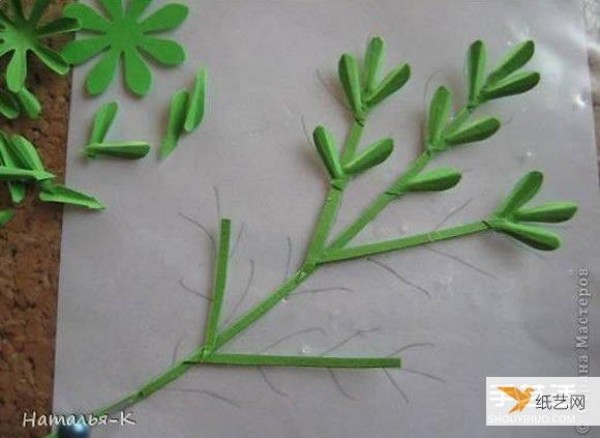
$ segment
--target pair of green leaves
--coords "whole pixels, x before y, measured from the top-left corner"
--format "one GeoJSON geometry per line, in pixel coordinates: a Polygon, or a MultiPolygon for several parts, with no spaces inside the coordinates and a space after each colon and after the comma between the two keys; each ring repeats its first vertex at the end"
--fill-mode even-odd
{"type": "Polygon", "coordinates": [[[467,60],[467,70],[469,89],[469,106],[475,106],[487,101],[499,98],[523,93],[529,91],[539,83],[541,78],[538,72],[521,70],[531,60],[535,52],[535,43],[530,40],[516,45],[490,73],[486,74],[487,54],[485,43],[479,40],[470,45],[467,60]]]}
{"type": "Polygon", "coordinates": [[[350,106],[356,119],[362,122],[369,110],[402,88],[410,78],[411,71],[409,65],[405,64],[400,65],[393,69],[380,81],[381,71],[384,67],[386,55],[386,49],[384,40],[378,36],[369,40],[366,52],[362,71],[355,56],[347,53],[342,55],[338,67],[338,75],[350,106]]]}
{"type": "Polygon", "coordinates": [[[118,112],[118,105],[116,101],[102,106],[96,113],[92,130],[90,136],[89,143],[84,150],[84,154],[91,158],[95,158],[99,156],[108,156],[129,159],[139,159],[145,157],[150,150],[149,142],[139,141],[105,142],[107,134],[115,119],[118,112]]]}
{"type": "Polygon", "coordinates": [[[42,108],[40,103],[36,96],[24,87],[18,92],[14,93],[0,89],[0,114],[7,118],[12,120],[15,119],[24,113],[31,119],[36,119],[40,115],[42,108]]]}
{"type": "Polygon", "coordinates": [[[45,202],[55,202],[80,206],[96,210],[104,209],[103,205],[91,196],[76,191],[54,182],[55,176],[51,173],[46,171],[35,146],[22,136],[16,135],[10,137],[0,131],[0,161],[2,165],[0,175],[0,179],[7,182],[12,202],[16,204],[22,202],[26,194],[26,182],[35,182],[40,188],[39,198],[45,202]]]}
{"type": "Polygon", "coordinates": [[[570,202],[550,202],[534,207],[524,207],[528,202],[533,199],[542,187],[543,175],[540,171],[532,171],[526,175],[519,181],[500,207],[494,212],[491,218],[486,222],[492,229],[509,235],[534,248],[542,250],[554,250],[560,247],[561,243],[560,237],[555,233],[537,225],[530,225],[522,223],[558,223],[570,220],[577,211],[577,204],[570,202]]]}
{"type": "Polygon", "coordinates": [[[501,124],[498,119],[491,117],[485,117],[472,122],[457,119],[451,120],[452,112],[452,93],[447,87],[441,86],[436,91],[433,97],[430,105],[428,121],[428,136],[427,140],[428,150],[433,152],[437,152],[445,150],[452,146],[462,145],[481,141],[485,140],[495,134],[500,129],[501,124]]]}
{"type": "Polygon", "coordinates": [[[206,108],[206,94],[208,75],[206,68],[201,68],[198,72],[196,76],[194,87],[191,93],[184,89],[178,90],[173,96],[171,102],[169,120],[166,133],[161,144],[160,153],[160,158],[165,158],[177,147],[179,139],[183,133],[189,134],[198,128],[201,124],[203,120],[206,108]]]}
{"type": "Polygon", "coordinates": [[[342,163],[338,148],[336,139],[327,128],[320,126],[313,131],[313,139],[317,150],[332,180],[337,181],[344,181],[350,176],[357,175],[383,162],[391,155],[394,145],[392,139],[387,138],[377,141],[368,147],[360,154],[347,163],[342,163]]]}

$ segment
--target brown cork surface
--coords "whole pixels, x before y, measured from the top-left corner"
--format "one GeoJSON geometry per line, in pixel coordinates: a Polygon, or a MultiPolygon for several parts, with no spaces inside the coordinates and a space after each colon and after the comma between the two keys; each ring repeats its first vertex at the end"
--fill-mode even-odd
{"type": "MultiPolygon", "coordinates": [[[[17,207],[15,217],[0,232],[0,438],[19,438],[43,436],[47,431],[42,429],[21,428],[21,423],[24,412],[50,413],[53,385],[54,352],[62,212],[61,205],[41,203],[33,191],[28,194],[27,200],[17,207]]],[[[43,115],[39,120],[31,121],[23,117],[11,123],[0,116],[0,129],[9,132],[18,132],[36,144],[46,167],[62,179],[65,171],[65,158],[68,124],[70,89],[70,80],[53,73],[31,57],[28,85],[43,104],[43,115]]],[[[57,16],[67,0],[52,0],[47,16],[57,16]]],[[[7,191],[3,187],[0,191],[0,210],[10,205],[7,191]]],[[[55,48],[64,44],[64,38],[58,38],[48,43],[55,48]]],[[[26,5],[33,2],[26,0],[26,5]]]]}

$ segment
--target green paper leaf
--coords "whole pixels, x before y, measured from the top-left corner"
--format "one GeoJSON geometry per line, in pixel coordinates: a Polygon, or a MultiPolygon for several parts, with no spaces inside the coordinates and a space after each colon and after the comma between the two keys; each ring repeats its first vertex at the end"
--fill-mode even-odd
{"type": "Polygon", "coordinates": [[[136,50],[131,49],[124,52],[124,64],[125,78],[128,89],[138,96],[144,96],[148,94],[152,86],[152,73],[144,61],[136,50]]]}
{"type": "Polygon", "coordinates": [[[385,61],[386,53],[385,41],[379,37],[370,38],[367,48],[364,63],[364,89],[367,95],[373,90],[378,80],[379,74],[385,61]]]}
{"type": "Polygon", "coordinates": [[[517,210],[514,215],[514,219],[517,221],[546,223],[558,223],[568,221],[574,216],[578,209],[577,203],[569,202],[550,202],[539,206],[531,208],[517,210]]]}
{"type": "Polygon", "coordinates": [[[22,50],[15,50],[7,67],[6,74],[6,79],[9,90],[15,93],[19,91],[24,87],[27,71],[26,53],[22,50]]]}
{"type": "Polygon", "coordinates": [[[89,141],[91,143],[101,143],[104,141],[108,131],[112,125],[118,112],[118,102],[111,102],[100,107],[95,116],[92,130],[89,141]]]}
{"type": "Polygon", "coordinates": [[[45,171],[44,166],[35,146],[24,137],[17,135],[13,135],[7,145],[11,152],[18,162],[19,167],[29,170],[45,171]]]}
{"type": "Polygon", "coordinates": [[[332,180],[343,178],[344,174],[339,155],[335,138],[328,129],[322,126],[318,126],[313,133],[313,139],[317,150],[332,180]]]}
{"type": "Polygon", "coordinates": [[[172,98],[170,108],[169,120],[166,134],[161,144],[160,153],[160,157],[164,158],[167,156],[176,148],[185,123],[188,103],[190,98],[189,94],[184,88],[176,92],[172,98]]]}
{"type": "Polygon", "coordinates": [[[344,171],[349,174],[359,174],[381,163],[387,159],[393,151],[394,144],[392,139],[388,138],[379,141],[368,147],[364,152],[344,166],[344,171]]]}
{"type": "Polygon", "coordinates": [[[12,120],[18,117],[20,113],[20,109],[12,94],[3,90],[0,90],[0,114],[1,114],[8,119],[12,120]]]}
{"type": "Polygon", "coordinates": [[[455,169],[449,168],[442,168],[430,171],[418,175],[409,182],[407,186],[407,191],[442,191],[450,189],[456,186],[460,181],[462,176],[460,172],[455,169]]]}
{"type": "Polygon", "coordinates": [[[11,199],[14,204],[18,204],[22,202],[25,198],[27,191],[27,187],[24,182],[16,181],[11,181],[7,183],[11,199]]]}
{"type": "Polygon", "coordinates": [[[113,80],[115,75],[118,62],[120,58],[120,54],[118,50],[111,49],[105,53],[103,57],[89,72],[86,81],[86,87],[89,94],[93,96],[101,94],[109,87],[113,80]]]}
{"type": "Polygon", "coordinates": [[[0,227],[2,227],[6,225],[14,216],[14,211],[12,210],[4,210],[0,211],[0,227]]]}
{"type": "MultiPolygon", "coordinates": [[[[10,168],[18,168],[19,161],[12,150],[8,146],[9,139],[4,133],[0,131],[0,163],[10,168]]],[[[15,204],[22,202],[26,195],[26,185],[22,182],[12,181],[7,183],[12,202],[15,204]]]]}
{"type": "Polygon", "coordinates": [[[500,121],[495,118],[489,117],[467,124],[445,136],[445,143],[451,146],[482,141],[487,139],[496,133],[499,129],[501,125],[500,121]]]}
{"type": "Polygon", "coordinates": [[[132,141],[128,142],[102,143],[93,143],[85,147],[84,152],[88,157],[93,158],[100,156],[106,156],[130,159],[139,159],[144,157],[150,152],[150,146],[147,142],[137,141],[132,141]]]}
{"type": "Polygon", "coordinates": [[[452,110],[452,95],[449,89],[441,85],[436,91],[433,97],[430,105],[428,121],[428,144],[435,146],[439,146],[442,142],[442,135],[447,124],[452,110]]]}
{"type": "Polygon", "coordinates": [[[91,196],[84,193],[73,190],[62,185],[45,184],[39,194],[39,198],[44,202],[67,204],[84,207],[94,210],[102,210],[106,207],[100,202],[91,196]]]}
{"type": "Polygon", "coordinates": [[[353,112],[356,117],[362,117],[363,107],[361,89],[360,71],[355,57],[350,54],[343,54],[339,62],[338,71],[339,79],[347,98],[349,104],[353,112]]]}
{"type": "Polygon", "coordinates": [[[473,104],[477,102],[479,94],[485,82],[485,74],[487,58],[487,54],[486,47],[483,41],[479,40],[470,45],[467,61],[467,66],[469,90],[469,102],[473,104]]]}
{"type": "Polygon", "coordinates": [[[492,86],[487,86],[483,88],[482,94],[482,98],[486,100],[490,100],[524,93],[532,89],[538,85],[541,79],[540,73],[525,71],[516,73],[496,83],[492,86]]]}
{"type": "Polygon", "coordinates": [[[378,104],[388,97],[402,88],[406,84],[410,77],[411,72],[410,67],[407,63],[391,71],[377,87],[368,95],[366,103],[370,108],[378,104]]]}
{"type": "Polygon", "coordinates": [[[42,109],[42,105],[41,104],[34,94],[30,92],[27,88],[23,87],[21,91],[16,94],[16,98],[23,109],[29,118],[33,119],[37,119],[41,113],[42,109]]]}
{"type": "Polygon", "coordinates": [[[208,73],[206,69],[202,68],[197,73],[194,88],[189,99],[187,113],[184,125],[185,132],[190,133],[197,129],[202,122],[205,113],[206,101],[206,95],[207,79],[208,73]]]}
{"type": "Polygon", "coordinates": [[[510,51],[500,63],[500,65],[491,72],[488,79],[488,83],[493,84],[502,80],[526,65],[531,59],[535,52],[535,45],[533,41],[529,40],[519,44],[510,51]]]}
{"type": "Polygon", "coordinates": [[[490,224],[494,230],[504,233],[535,249],[547,251],[557,250],[561,244],[561,240],[558,235],[541,227],[519,224],[501,220],[502,221],[492,222],[490,224]]]}
{"type": "Polygon", "coordinates": [[[73,65],[79,65],[87,61],[108,48],[110,44],[110,40],[105,37],[99,37],[97,38],[92,38],[80,39],[69,42],[63,49],[61,53],[67,61],[69,63],[73,65]]]}
{"type": "Polygon", "coordinates": [[[59,53],[46,47],[41,45],[33,46],[32,50],[44,64],[57,74],[61,75],[65,75],[70,70],[70,66],[64,57],[59,53]]]}
{"type": "Polygon", "coordinates": [[[543,181],[543,174],[538,171],[531,171],[519,180],[511,192],[499,208],[494,214],[494,216],[501,217],[508,217],[514,213],[518,209],[534,198],[541,188],[543,181]]]}
{"type": "Polygon", "coordinates": [[[105,31],[109,26],[109,22],[92,8],[87,5],[79,3],[69,3],[63,10],[63,14],[64,16],[76,19],[80,22],[82,27],[87,30],[99,32],[105,31]]]}
{"type": "Polygon", "coordinates": [[[170,40],[146,37],[142,41],[139,47],[145,53],[158,62],[166,66],[176,66],[182,64],[186,59],[186,53],[182,46],[177,42],[170,40]]]}
{"type": "Polygon", "coordinates": [[[4,166],[0,166],[0,181],[41,181],[54,178],[56,176],[51,173],[45,171],[20,169],[11,167],[4,166]]]}
{"type": "Polygon", "coordinates": [[[177,4],[173,3],[165,6],[160,9],[141,22],[141,28],[142,32],[155,32],[172,30],[180,26],[187,17],[189,12],[188,7],[182,4],[177,4]]]}

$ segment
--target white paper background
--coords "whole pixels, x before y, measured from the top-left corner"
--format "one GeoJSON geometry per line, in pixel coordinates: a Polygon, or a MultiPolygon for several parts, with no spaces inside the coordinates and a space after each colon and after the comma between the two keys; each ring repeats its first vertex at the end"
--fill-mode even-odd
{"type": "MultiPolygon", "coordinates": [[[[335,372],[337,384],[326,370],[265,369],[270,386],[257,369],[199,368],[133,409],[137,427],[94,430],[94,437],[261,437],[361,437],[407,436],[450,437],[481,436],[565,437],[566,429],[485,429],[485,376],[575,375],[573,345],[575,273],[578,268],[598,268],[600,257],[594,241],[598,231],[598,184],[581,9],[577,1],[412,1],[408,0],[300,1],[214,1],[190,1],[191,17],[174,36],[188,48],[189,61],[177,71],[156,70],[154,92],[143,101],[130,97],[118,85],[100,99],[87,99],[81,89],[90,64],[75,70],[68,161],[68,184],[95,193],[109,208],[100,214],[68,210],[64,222],[57,351],[55,411],[64,412],[87,410],[121,397],[189,352],[201,341],[207,307],[205,301],[179,285],[210,294],[212,247],[206,233],[181,215],[194,219],[216,237],[219,214],[233,219],[236,235],[244,227],[232,260],[225,316],[234,308],[254,273],[240,312],[259,301],[299,264],[326,191],[326,177],[303,131],[325,123],[342,139],[349,127],[349,117],[319,79],[339,98],[335,77],[337,59],[344,50],[360,54],[370,34],[382,35],[389,45],[389,65],[409,61],[414,76],[399,96],[382,105],[371,117],[363,144],[391,134],[396,141],[396,152],[384,166],[353,184],[347,193],[339,224],[348,223],[418,152],[425,103],[437,85],[448,84],[461,99],[465,48],[478,37],[487,40],[493,60],[515,43],[533,37],[539,49],[533,66],[544,74],[542,86],[527,95],[489,104],[481,113],[498,115],[506,124],[489,142],[449,153],[434,164],[456,166],[465,172],[460,187],[443,194],[410,196],[386,210],[358,239],[369,241],[433,229],[451,212],[463,206],[445,225],[469,222],[487,216],[519,177],[531,169],[542,169],[548,177],[538,201],[569,199],[579,202],[582,209],[574,221],[557,228],[566,243],[560,251],[541,255],[500,236],[484,235],[388,255],[324,268],[300,290],[339,289],[292,297],[226,347],[226,351],[257,352],[288,335],[308,329],[268,350],[273,354],[322,353],[351,338],[332,354],[353,356],[385,355],[407,345],[427,343],[402,352],[405,369],[389,373],[409,399],[408,404],[382,371],[335,372]],[[80,153],[99,104],[118,99],[122,110],[109,138],[161,141],[171,94],[182,86],[191,86],[196,69],[203,64],[210,70],[210,109],[202,129],[182,140],[179,149],[163,163],[151,156],[139,162],[82,160],[80,153]]],[[[598,362],[598,336],[593,340],[598,362]]]]}

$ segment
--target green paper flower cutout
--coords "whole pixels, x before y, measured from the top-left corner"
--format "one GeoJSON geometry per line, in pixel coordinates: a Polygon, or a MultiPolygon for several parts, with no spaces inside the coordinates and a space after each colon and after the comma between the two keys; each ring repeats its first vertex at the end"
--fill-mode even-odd
{"type": "Polygon", "coordinates": [[[146,96],[152,88],[152,74],[144,58],[148,57],[162,65],[170,67],[182,64],[186,57],[184,49],[175,41],[156,38],[152,35],[156,33],[176,29],[188,16],[188,7],[181,4],[168,4],[146,18],[140,19],[152,0],[131,0],[126,10],[122,0],[98,0],[105,12],[105,17],[89,6],[77,3],[67,5],[63,11],[66,16],[79,20],[83,30],[96,34],[88,38],[76,40],[67,45],[62,53],[69,62],[75,65],[82,64],[103,52],[102,58],[90,71],[86,80],[86,88],[91,95],[98,95],[104,92],[113,81],[119,61],[122,57],[126,85],[131,92],[139,96],[146,96]]]}
{"type": "Polygon", "coordinates": [[[0,57],[12,53],[12,57],[7,66],[6,77],[8,87],[11,92],[18,93],[23,89],[27,74],[27,54],[32,51],[43,63],[56,73],[63,75],[69,71],[69,65],[62,55],[51,49],[42,43],[43,39],[53,35],[71,32],[79,29],[79,22],[72,18],[62,17],[40,26],[40,21],[51,0],[36,0],[28,16],[24,12],[23,6],[20,0],[9,0],[8,5],[11,13],[9,17],[4,11],[0,10],[0,57]]]}

